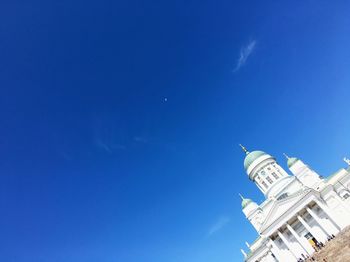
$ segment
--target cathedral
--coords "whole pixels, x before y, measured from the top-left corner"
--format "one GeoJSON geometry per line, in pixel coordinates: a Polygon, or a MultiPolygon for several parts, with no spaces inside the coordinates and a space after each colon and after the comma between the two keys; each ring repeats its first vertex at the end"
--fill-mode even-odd
{"type": "Polygon", "coordinates": [[[276,161],[274,157],[262,151],[255,151],[249,152],[245,147],[241,146],[245,153],[244,168],[250,180],[254,182],[259,189],[265,196],[265,200],[259,204],[250,199],[241,196],[242,200],[242,212],[258,233],[259,237],[251,244],[246,242],[247,250],[241,249],[245,262],[301,261],[310,256],[343,229],[350,224],[350,160],[344,158],[348,168],[342,168],[331,176],[324,178],[319,175],[300,159],[286,155],[288,167],[291,175],[286,172],[276,161]]]}

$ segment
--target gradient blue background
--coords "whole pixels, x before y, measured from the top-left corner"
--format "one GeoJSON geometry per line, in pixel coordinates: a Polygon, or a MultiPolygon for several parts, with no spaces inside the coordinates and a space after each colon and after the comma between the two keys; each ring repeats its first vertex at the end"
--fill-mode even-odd
{"type": "Polygon", "coordinates": [[[51,1],[26,1],[13,0],[0,2],[0,260],[6,262],[223,262],[243,260],[239,249],[255,239],[256,233],[241,212],[239,193],[262,202],[263,196],[243,171],[243,155],[237,144],[242,143],[251,150],[261,149],[277,157],[282,166],[287,167],[282,152],[301,158],[322,175],[327,176],[345,165],[342,156],[350,156],[350,73],[350,5],[348,1],[282,1],[194,1],[106,1],[75,0],[51,1]],[[255,43],[245,62],[237,69],[240,53],[251,43],[255,43]]]}

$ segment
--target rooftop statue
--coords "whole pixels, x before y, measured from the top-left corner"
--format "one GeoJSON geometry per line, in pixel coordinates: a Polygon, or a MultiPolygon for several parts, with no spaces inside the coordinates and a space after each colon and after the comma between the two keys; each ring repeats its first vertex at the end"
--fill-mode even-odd
{"type": "Polygon", "coordinates": [[[344,157],[343,159],[345,163],[346,162],[350,167],[350,159],[344,157]]]}

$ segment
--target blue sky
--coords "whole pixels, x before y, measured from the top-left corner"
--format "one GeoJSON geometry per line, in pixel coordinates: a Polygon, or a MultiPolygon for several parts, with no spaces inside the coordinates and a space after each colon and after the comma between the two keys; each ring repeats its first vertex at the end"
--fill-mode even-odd
{"type": "Polygon", "coordinates": [[[241,261],[240,248],[255,239],[256,234],[241,212],[239,193],[262,202],[263,196],[243,171],[243,154],[237,145],[242,142],[249,150],[260,149],[274,155],[282,166],[287,167],[282,152],[302,159],[322,175],[327,176],[345,165],[341,158],[350,154],[349,98],[350,94],[350,4],[345,0],[332,5],[327,1],[254,1],[88,1],[23,1],[13,0],[0,3],[0,208],[0,260],[22,262],[214,262],[241,261]]]}

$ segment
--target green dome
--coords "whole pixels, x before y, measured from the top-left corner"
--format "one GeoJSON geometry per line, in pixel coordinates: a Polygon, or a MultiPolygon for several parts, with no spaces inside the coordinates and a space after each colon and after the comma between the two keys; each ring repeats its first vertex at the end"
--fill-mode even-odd
{"type": "Polygon", "coordinates": [[[243,199],[242,200],[242,204],[241,202],[242,208],[243,210],[249,203],[254,202],[250,199],[245,198],[243,199]]]}
{"type": "Polygon", "coordinates": [[[253,151],[249,153],[248,153],[244,160],[244,167],[246,171],[252,163],[258,158],[264,155],[266,155],[266,153],[262,151],[253,151]]]}
{"type": "Polygon", "coordinates": [[[287,164],[289,168],[296,163],[299,159],[298,159],[294,157],[289,157],[291,158],[288,158],[287,164]]]}

